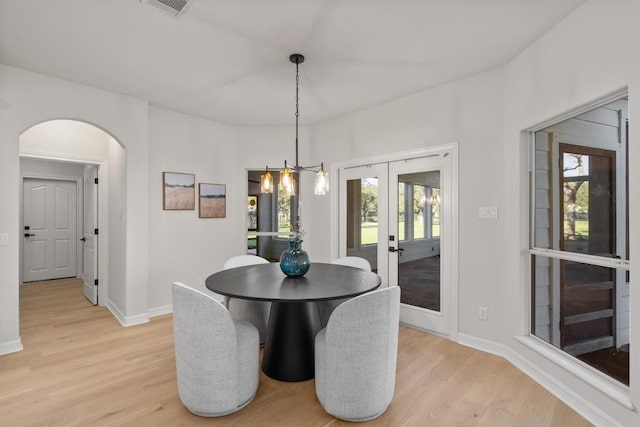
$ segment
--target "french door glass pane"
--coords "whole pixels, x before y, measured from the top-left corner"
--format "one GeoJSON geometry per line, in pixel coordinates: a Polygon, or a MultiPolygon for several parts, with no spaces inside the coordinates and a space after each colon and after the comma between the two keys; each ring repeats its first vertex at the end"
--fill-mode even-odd
{"type": "Polygon", "coordinates": [[[367,177],[367,178],[347,180],[346,186],[347,190],[347,219],[346,223],[347,241],[347,255],[363,257],[369,261],[375,271],[378,264],[377,260],[378,234],[378,212],[379,190],[377,177],[367,177]]]}
{"type": "MultiPolygon", "coordinates": [[[[354,192],[359,190],[360,193],[359,220],[357,224],[360,228],[360,241],[361,245],[378,244],[378,179],[374,177],[351,181],[360,181],[359,189],[357,185],[353,186],[348,184],[348,190],[354,192]]],[[[348,193],[348,199],[356,195],[348,193]]]]}
{"type": "Polygon", "coordinates": [[[404,241],[406,232],[405,209],[405,188],[406,184],[403,182],[399,182],[398,187],[398,241],[404,241]]]}
{"type": "Polygon", "coordinates": [[[402,303],[435,311],[441,311],[440,252],[439,217],[438,222],[437,234],[433,234],[434,224],[434,212],[439,212],[439,190],[437,199],[430,194],[440,186],[440,171],[426,171],[414,173],[398,175],[398,221],[399,247],[402,251],[398,253],[398,283],[402,290],[401,297],[402,303]]]}

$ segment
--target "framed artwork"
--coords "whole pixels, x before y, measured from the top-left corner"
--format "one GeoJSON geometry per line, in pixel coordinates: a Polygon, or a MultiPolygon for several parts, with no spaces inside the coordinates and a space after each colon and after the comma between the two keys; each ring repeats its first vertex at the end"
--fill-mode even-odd
{"type": "Polygon", "coordinates": [[[163,210],[195,210],[195,175],[182,173],[163,172],[163,210]]]}
{"type": "Polygon", "coordinates": [[[219,184],[199,183],[199,218],[226,218],[226,186],[223,184],[219,184]]]}

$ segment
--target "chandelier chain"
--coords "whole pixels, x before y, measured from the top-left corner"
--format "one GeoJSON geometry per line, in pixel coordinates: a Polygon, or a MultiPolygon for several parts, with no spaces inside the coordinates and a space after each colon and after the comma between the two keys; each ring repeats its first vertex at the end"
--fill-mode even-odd
{"type": "Polygon", "coordinates": [[[295,146],[296,150],[295,154],[296,168],[296,172],[298,172],[299,163],[298,154],[298,135],[299,129],[298,131],[299,125],[299,60],[296,60],[296,101],[295,124],[295,146]]]}

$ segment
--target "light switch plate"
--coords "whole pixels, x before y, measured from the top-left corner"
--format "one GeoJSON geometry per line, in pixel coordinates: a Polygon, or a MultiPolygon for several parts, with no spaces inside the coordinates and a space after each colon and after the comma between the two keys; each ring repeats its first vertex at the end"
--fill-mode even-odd
{"type": "Polygon", "coordinates": [[[9,243],[8,238],[8,234],[6,233],[0,233],[0,246],[8,246],[9,243]]]}
{"type": "Polygon", "coordinates": [[[478,217],[481,219],[497,219],[498,217],[498,207],[496,206],[490,206],[488,207],[480,207],[479,210],[478,217]]]}

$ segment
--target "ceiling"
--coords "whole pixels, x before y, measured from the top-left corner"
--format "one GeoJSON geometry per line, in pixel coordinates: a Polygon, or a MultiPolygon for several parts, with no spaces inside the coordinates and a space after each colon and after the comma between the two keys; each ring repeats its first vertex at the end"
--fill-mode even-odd
{"type": "Polygon", "coordinates": [[[151,104],[233,125],[293,125],[295,109],[295,65],[289,62],[290,53],[302,53],[307,59],[300,66],[300,124],[304,126],[375,105],[503,65],[582,4],[581,0],[195,0],[180,19],[176,19],[139,0],[0,0],[0,62],[9,65],[148,100],[151,104]]]}

